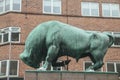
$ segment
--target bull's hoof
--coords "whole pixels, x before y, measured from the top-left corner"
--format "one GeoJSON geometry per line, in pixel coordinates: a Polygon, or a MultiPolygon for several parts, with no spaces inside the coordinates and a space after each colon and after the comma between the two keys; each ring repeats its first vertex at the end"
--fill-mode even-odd
{"type": "Polygon", "coordinates": [[[94,70],[89,68],[84,71],[86,72],[94,72],[94,70]]]}
{"type": "Polygon", "coordinates": [[[46,71],[46,68],[42,67],[41,67],[36,70],[40,71],[46,71]]]}

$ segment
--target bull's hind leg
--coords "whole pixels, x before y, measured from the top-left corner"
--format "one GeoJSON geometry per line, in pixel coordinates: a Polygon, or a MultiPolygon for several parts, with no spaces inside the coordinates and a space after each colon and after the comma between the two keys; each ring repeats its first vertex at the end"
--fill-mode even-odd
{"type": "Polygon", "coordinates": [[[48,49],[48,50],[45,62],[42,67],[39,68],[39,70],[46,70],[47,69],[50,64],[51,66],[52,61],[56,58],[59,48],[59,47],[54,46],[56,45],[51,45],[48,49]]]}
{"type": "Polygon", "coordinates": [[[98,50],[96,50],[92,52],[90,56],[91,60],[93,61],[94,65],[90,66],[86,71],[92,71],[97,70],[102,67],[104,63],[103,62],[103,58],[105,54],[103,53],[106,53],[98,50]]]}

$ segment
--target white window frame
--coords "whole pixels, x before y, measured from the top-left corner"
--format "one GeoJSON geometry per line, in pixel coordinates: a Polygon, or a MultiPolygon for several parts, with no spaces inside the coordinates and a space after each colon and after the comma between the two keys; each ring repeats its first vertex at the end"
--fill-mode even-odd
{"type": "MultiPolygon", "coordinates": [[[[116,35],[114,34],[120,34],[120,32],[108,32],[111,33],[115,38],[116,35]]],[[[120,45],[116,45],[113,43],[112,47],[120,47],[120,45]]],[[[119,37],[120,37],[120,36],[119,35],[119,37]]]]}
{"type": "Polygon", "coordinates": [[[95,17],[99,17],[99,3],[96,2],[81,2],[81,10],[82,11],[81,14],[82,14],[82,16],[95,16],[95,17]],[[84,3],[87,3],[89,7],[88,8],[89,9],[89,14],[88,15],[84,15],[83,11],[84,12],[84,9],[83,9],[84,7],[83,7],[84,3]],[[92,15],[92,9],[96,9],[98,13],[97,13],[98,15],[92,15]],[[96,4],[98,6],[97,8],[94,7],[92,7],[92,4],[96,4]],[[98,9],[97,8],[98,8],[98,9]]]}
{"type": "Polygon", "coordinates": [[[102,16],[105,17],[120,17],[120,5],[119,4],[111,3],[102,3],[102,16]],[[112,13],[113,8],[112,10],[112,5],[114,5],[118,6],[119,10],[119,12],[118,16],[113,16],[112,13]],[[109,6],[110,14],[109,12],[110,16],[108,15],[109,16],[104,15],[104,5],[108,5],[109,6]]]}
{"type": "Polygon", "coordinates": [[[3,60],[1,61],[0,62],[0,77],[4,77],[7,76],[7,64],[6,67],[6,71],[5,75],[2,75],[1,72],[1,63],[5,61],[6,61],[8,60],[3,60]]]}
{"type": "Polygon", "coordinates": [[[12,11],[17,12],[21,12],[22,2],[22,0],[20,0],[20,10],[14,10],[13,7],[13,0],[10,0],[10,10],[5,11],[5,5],[6,7],[5,2],[5,0],[2,1],[4,1],[3,4],[3,12],[0,12],[0,14],[2,14],[12,11]]]}
{"type": "Polygon", "coordinates": [[[53,6],[54,0],[50,0],[51,4],[50,3],[51,8],[51,12],[45,12],[44,8],[45,4],[44,6],[45,2],[44,0],[43,1],[43,13],[48,14],[61,14],[61,5],[62,1],[61,3],[62,0],[60,0],[60,6],[59,6],[60,8],[60,12],[58,13],[54,13],[53,10],[53,6]]]}
{"type": "Polygon", "coordinates": [[[106,72],[109,72],[108,69],[107,63],[113,63],[114,67],[114,71],[117,72],[117,68],[116,64],[120,64],[120,62],[106,62],[106,72]]]}
{"type": "Polygon", "coordinates": [[[8,77],[6,76],[13,77],[18,77],[19,75],[19,60],[4,60],[0,61],[0,74],[1,72],[1,62],[3,61],[7,61],[6,68],[6,74],[4,75],[0,75],[0,77],[8,77]],[[10,75],[9,73],[10,69],[9,71],[10,67],[10,61],[17,61],[17,75],[10,75]]]}
{"type": "Polygon", "coordinates": [[[20,36],[21,28],[19,27],[9,27],[1,29],[0,30],[0,35],[2,35],[2,43],[1,41],[0,45],[10,43],[20,43],[20,36]],[[17,41],[12,41],[11,38],[11,34],[14,33],[19,33],[19,40],[17,41]],[[3,38],[4,34],[5,34],[8,33],[8,41],[6,42],[4,42],[3,38]],[[15,28],[19,30],[15,31],[12,29],[16,29],[15,28]]]}
{"type": "MultiPolygon", "coordinates": [[[[83,61],[83,71],[85,71],[85,63],[92,63],[92,65],[95,64],[91,61],[83,61]]],[[[103,66],[100,71],[95,71],[98,72],[103,72],[103,66]]]]}

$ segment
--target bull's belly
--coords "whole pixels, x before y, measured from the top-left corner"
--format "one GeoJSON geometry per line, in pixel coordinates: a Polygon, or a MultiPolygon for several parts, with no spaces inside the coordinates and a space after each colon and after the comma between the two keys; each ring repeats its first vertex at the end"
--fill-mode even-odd
{"type": "Polygon", "coordinates": [[[83,57],[83,55],[87,55],[89,52],[89,50],[77,49],[67,49],[63,48],[65,49],[60,49],[59,51],[59,55],[62,56],[69,56],[73,58],[78,59],[81,57],[83,57]]]}

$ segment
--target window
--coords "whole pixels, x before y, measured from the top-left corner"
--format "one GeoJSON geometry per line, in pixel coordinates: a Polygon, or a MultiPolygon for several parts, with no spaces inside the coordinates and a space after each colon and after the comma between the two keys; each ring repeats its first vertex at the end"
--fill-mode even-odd
{"type": "Polygon", "coordinates": [[[0,13],[4,12],[3,11],[3,5],[4,1],[2,0],[0,0],[0,13]]]}
{"type": "Polygon", "coordinates": [[[112,47],[120,47],[120,32],[112,32],[106,31],[109,33],[113,35],[114,39],[114,41],[112,47]]]}
{"type": "Polygon", "coordinates": [[[18,76],[18,69],[19,67],[18,60],[2,60],[4,61],[0,61],[0,76],[8,76],[8,75],[12,77],[17,76],[18,76]]]}
{"type": "Polygon", "coordinates": [[[120,32],[108,32],[114,36],[114,42],[112,46],[113,47],[120,47],[120,32]]]}
{"type": "Polygon", "coordinates": [[[3,76],[4,75],[5,76],[6,75],[7,65],[7,61],[1,61],[1,75],[3,76]]]}
{"type": "MultiPolygon", "coordinates": [[[[84,64],[84,70],[86,70],[88,68],[90,68],[88,67],[92,65],[95,64],[90,61],[85,61],[84,64]]],[[[98,71],[102,71],[102,67],[101,69],[95,70],[98,71]]]]}
{"type": "Polygon", "coordinates": [[[3,44],[11,42],[14,43],[19,43],[20,41],[20,28],[18,27],[6,27],[8,28],[0,29],[0,44],[3,44]]]}
{"type": "Polygon", "coordinates": [[[10,11],[19,11],[17,12],[21,11],[21,0],[0,0],[0,14],[10,11]]]}
{"type": "Polygon", "coordinates": [[[82,2],[81,4],[82,12],[82,16],[99,16],[99,4],[94,2],[82,2]]]}
{"type": "Polygon", "coordinates": [[[120,17],[120,13],[119,4],[113,4],[107,3],[103,3],[102,6],[102,13],[103,17],[120,17]]]}
{"type": "Polygon", "coordinates": [[[120,63],[112,62],[108,62],[106,68],[107,66],[107,72],[118,72],[120,77],[120,63]]]}
{"type": "Polygon", "coordinates": [[[115,72],[115,68],[114,63],[107,63],[107,71],[110,72],[115,72]]]}
{"type": "Polygon", "coordinates": [[[114,35],[115,39],[113,46],[120,47],[120,32],[113,32],[113,37],[114,35]]]}
{"type": "Polygon", "coordinates": [[[54,14],[61,14],[61,0],[43,0],[43,13],[54,14]]]}
{"type": "MultiPolygon", "coordinates": [[[[49,65],[47,70],[65,70],[65,67],[62,66],[58,67],[54,67],[49,65]]],[[[43,60],[40,65],[41,67],[44,63],[44,62],[43,60]]],[[[60,62],[60,60],[56,61],[59,62],[60,62]]]]}
{"type": "Polygon", "coordinates": [[[18,63],[18,61],[10,61],[10,69],[9,74],[12,75],[17,75],[18,71],[17,73],[18,63]]]}

